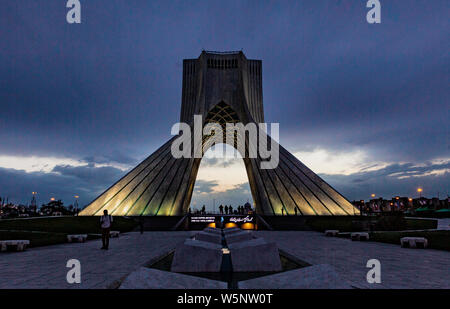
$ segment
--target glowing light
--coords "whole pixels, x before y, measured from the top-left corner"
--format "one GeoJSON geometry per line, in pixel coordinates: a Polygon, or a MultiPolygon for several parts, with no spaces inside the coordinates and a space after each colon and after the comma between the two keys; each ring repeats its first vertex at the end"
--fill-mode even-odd
{"type": "Polygon", "coordinates": [[[399,197],[397,195],[396,200],[399,200],[399,197]]]}
{"type": "Polygon", "coordinates": [[[53,197],[50,198],[51,201],[55,201],[55,198],[53,197]]]}
{"type": "Polygon", "coordinates": [[[408,199],[411,203],[413,199],[411,198],[408,199]]]}
{"type": "Polygon", "coordinates": [[[208,227],[215,228],[216,228],[216,223],[214,222],[212,222],[208,224],[208,227]]]}
{"type": "Polygon", "coordinates": [[[375,196],[375,194],[371,194],[371,197],[374,198],[375,196]]]}
{"type": "Polygon", "coordinates": [[[417,191],[418,193],[419,191],[419,193],[423,191],[423,189],[422,188],[418,188],[417,191]]]}
{"type": "Polygon", "coordinates": [[[252,223],[247,222],[247,223],[242,224],[241,229],[246,230],[251,230],[255,229],[255,225],[252,223]]]}
{"type": "Polygon", "coordinates": [[[80,197],[77,195],[73,196],[77,199],[80,197]]]}
{"type": "Polygon", "coordinates": [[[225,228],[228,228],[237,227],[237,224],[230,222],[229,222],[225,224],[225,228]]]}

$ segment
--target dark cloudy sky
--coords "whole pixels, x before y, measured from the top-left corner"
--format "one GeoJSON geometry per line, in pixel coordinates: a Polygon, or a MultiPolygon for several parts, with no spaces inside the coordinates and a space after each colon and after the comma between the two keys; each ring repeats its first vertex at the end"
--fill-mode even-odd
{"type": "MultiPolygon", "coordinates": [[[[82,0],[82,24],[66,23],[66,0],[2,0],[0,13],[0,194],[18,202],[29,202],[32,191],[37,191],[40,204],[53,196],[71,204],[75,194],[80,195],[80,204],[86,204],[169,138],[171,126],[178,121],[181,101],[182,58],[196,58],[202,50],[243,50],[248,58],[262,59],[265,116],[267,122],[280,122],[280,142],[349,199],[365,199],[372,193],[386,197],[397,195],[413,196],[420,185],[427,196],[446,196],[450,187],[449,114],[449,5],[447,0],[419,1],[382,0],[382,24],[367,24],[366,0],[240,1],[182,1],[82,0]]],[[[217,198],[216,204],[251,200],[242,163],[205,159],[194,195],[194,202],[211,205],[211,198],[217,198]],[[228,164],[236,167],[234,183],[222,183],[228,164]]]]}

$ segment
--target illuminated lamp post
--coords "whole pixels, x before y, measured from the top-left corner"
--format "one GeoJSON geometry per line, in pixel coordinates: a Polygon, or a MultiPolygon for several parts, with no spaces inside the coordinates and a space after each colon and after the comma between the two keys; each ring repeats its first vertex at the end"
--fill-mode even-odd
{"type": "Polygon", "coordinates": [[[37,209],[36,196],[37,192],[34,192],[33,190],[32,195],[31,208],[32,208],[34,213],[38,212],[37,211],[37,209]]]}
{"type": "Polygon", "coordinates": [[[75,211],[75,215],[78,215],[78,200],[79,196],[77,195],[73,196],[75,197],[75,203],[74,207],[75,211]]]}
{"type": "Polygon", "coordinates": [[[423,190],[423,189],[419,187],[417,190],[417,191],[419,194],[419,198],[421,198],[421,194],[423,190]]]}

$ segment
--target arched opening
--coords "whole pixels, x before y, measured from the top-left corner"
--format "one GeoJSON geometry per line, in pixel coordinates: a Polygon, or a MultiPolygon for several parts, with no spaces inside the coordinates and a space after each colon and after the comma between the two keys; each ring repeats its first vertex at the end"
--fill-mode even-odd
{"type": "MultiPolygon", "coordinates": [[[[225,143],[231,141],[230,145],[237,147],[237,132],[226,132],[226,124],[235,124],[241,122],[236,112],[229,105],[222,101],[221,101],[212,108],[208,113],[205,119],[205,126],[209,124],[214,123],[219,124],[222,130],[223,135],[221,141],[225,143]],[[229,134],[229,136],[226,135],[229,134]]],[[[208,136],[206,134],[203,138],[203,148],[204,154],[212,146],[215,144],[215,140],[210,138],[214,133],[208,136]]]]}
{"type": "Polygon", "coordinates": [[[243,160],[232,146],[225,144],[216,144],[207,150],[202,159],[198,171],[190,205],[192,214],[202,210],[203,204],[207,213],[220,213],[219,205],[226,206],[232,206],[233,211],[238,210],[238,206],[243,206],[248,202],[254,210],[254,204],[245,165],[243,160]]]}

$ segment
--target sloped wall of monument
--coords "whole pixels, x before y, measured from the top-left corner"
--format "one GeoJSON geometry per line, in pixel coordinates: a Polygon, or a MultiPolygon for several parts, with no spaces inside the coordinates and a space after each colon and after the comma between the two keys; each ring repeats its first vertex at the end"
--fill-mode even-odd
{"type": "MultiPolygon", "coordinates": [[[[79,215],[101,215],[106,208],[110,214],[120,216],[147,216],[160,215],[165,216],[186,214],[189,206],[196,178],[201,159],[175,159],[171,154],[170,147],[174,137],[125,176],[107,190],[83,210],[79,215]]],[[[352,215],[360,213],[357,209],[339,193],[308,168],[289,152],[280,146],[280,156],[279,165],[274,169],[260,169],[261,158],[252,159],[246,158],[244,160],[257,213],[265,215],[294,215],[297,208],[297,215],[352,215]]]]}
{"type": "Polygon", "coordinates": [[[359,214],[359,210],[321,178],[309,169],[299,160],[284,148],[280,146],[280,156],[278,166],[274,169],[259,169],[261,159],[244,159],[249,177],[253,198],[256,202],[257,206],[257,213],[267,215],[326,215],[352,215],[359,214]]]}
{"type": "MultiPolygon", "coordinates": [[[[226,123],[259,123],[264,121],[262,90],[262,64],[260,60],[250,60],[241,52],[224,53],[203,51],[198,59],[183,60],[183,79],[181,121],[192,124],[195,114],[203,115],[204,124],[213,122],[218,123],[224,128],[226,123]]],[[[188,158],[176,159],[171,155],[171,144],[175,136],[160,148],[102,194],[85,208],[79,215],[101,215],[106,208],[111,215],[124,216],[182,215],[188,211],[201,158],[188,158]]],[[[297,214],[302,215],[349,215],[358,214],[359,210],[334,189],[308,168],[283,147],[279,146],[280,153],[278,166],[273,169],[260,169],[261,158],[244,158],[244,160],[257,213],[265,215],[297,214]]],[[[203,141],[204,152],[211,146],[208,136],[203,141]]],[[[266,142],[275,143],[269,137],[266,142]]]]}
{"type": "Polygon", "coordinates": [[[107,209],[110,214],[118,216],[145,216],[162,215],[166,216],[183,214],[187,207],[182,208],[190,198],[193,189],[195,177],[192,177],[198,168],[201,159],[175,159],[171,153],[171,144],[175,137],[174,137],[103,193],[83,210],[79,215],[103,215],[103,210],[107,209]]]}

